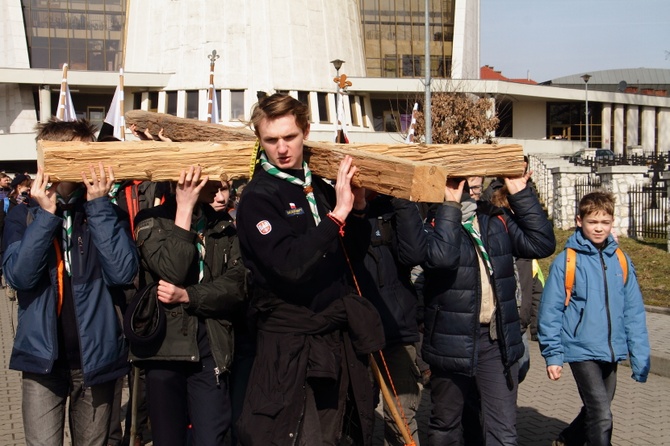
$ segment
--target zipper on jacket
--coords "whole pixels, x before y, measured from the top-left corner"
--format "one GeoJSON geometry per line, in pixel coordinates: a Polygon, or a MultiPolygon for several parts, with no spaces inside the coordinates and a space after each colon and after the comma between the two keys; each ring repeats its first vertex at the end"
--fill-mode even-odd
{"type": "Polygon", "coordinates": [[[610,350],[611,356],[611,362],[615,362],[615,356],[614,351],[612,345],[612,326],[610,310],[609,301],[609,296],[607,282],[607,267],[605,263],[603,255],[602,250],[599,250],[600,261],[603,273],[603,277],[605,296],[605,303],[607,315],[608,331],[608,345],[610,350]]]}

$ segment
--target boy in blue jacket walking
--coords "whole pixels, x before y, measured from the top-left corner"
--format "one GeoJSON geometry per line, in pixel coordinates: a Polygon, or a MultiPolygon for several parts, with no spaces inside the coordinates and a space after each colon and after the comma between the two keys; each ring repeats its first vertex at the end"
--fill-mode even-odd
{"type": "Polygon", "coordinates": [[[576,232],[567,240],[566,247],[576,252],[576,266],[566,267],[567,250],[560,253],[553,262],[542,296],[538,318],[538,338],[542,354],[546,361],[548,377],[552,380],[559,380],[564,362],[569,362],[583,405],[578,416],[559,436],[553,445],[610,445],[613,425],[610,405],[615,393],[617,363],[630,357],[633,380],[645,383],[650,367],[650,350],[645,318],[645,309],[633,266],[627,256],[623,265],[617,255],[618,245],[611,233],[614,219],[614,196],[607,191],[595,191],[584,196],[580,201],[576,232]],[[570,295],[566,296],[566,289],[570,288],[565,274],[574,271],[574,283],[570,295]]]}

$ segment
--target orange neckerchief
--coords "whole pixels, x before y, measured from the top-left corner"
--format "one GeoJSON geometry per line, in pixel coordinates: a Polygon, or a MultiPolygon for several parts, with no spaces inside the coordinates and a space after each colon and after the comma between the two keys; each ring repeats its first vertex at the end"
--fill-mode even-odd
{"type": "Polygon", "coordinates": [[[61,312],[63,301],[63,282],[64,266],[64,262],[63,257],[61,252],[61,248],[57,240],[55,238],[53,241],[55,247],[57,262],[57,281],[58,293],[57,310],[57,314],[59,317],[61,312]]]}

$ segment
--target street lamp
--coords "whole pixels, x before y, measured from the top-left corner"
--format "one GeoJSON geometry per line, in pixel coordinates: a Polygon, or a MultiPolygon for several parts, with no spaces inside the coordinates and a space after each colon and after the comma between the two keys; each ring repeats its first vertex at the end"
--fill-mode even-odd
{"type": "Polygon", "coordinates": [[[588,82],[592,76],[588,74],[581,75],[581,77],[585,83],[585,110],[586,132],[586,148],[589,148],[589,120],[588,97],[588,82]]]}
{"type": "Polygon", "coordinates": [[[329,62],[332,63],[336,70],[337,74],[338,77],[339,75],[339,71],[343,63],[345,63],[345,61],[338,59],[336,59],[329,62]]]}

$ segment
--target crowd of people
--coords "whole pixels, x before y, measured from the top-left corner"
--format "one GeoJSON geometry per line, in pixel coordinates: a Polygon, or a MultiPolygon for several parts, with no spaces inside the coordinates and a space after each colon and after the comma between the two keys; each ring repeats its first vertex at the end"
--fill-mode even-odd
{"type": "MultiPolygon", "coordinates": [[[[193,445],[371,445],[376,406],[383,404],[385,445],[420,445],[416,415],[422,386],[429,389],[432,405],[427,435],[428,445],[516,445],[517,391],[529,367],[529,338],[538,339],[550,379],[559,379],[564,362],[570,364],[584,406],[554,445],[610,445],[612,431],[611,402],[614,396],[617,363],[630,357],[634,379],[644,382],[649,370],[649,349],[642,300],[632,264],[611,234],[614,204],[612,195],[601,190],[583,197],[569,247],[577,253],[572,267],[560,253],[545,282],[536,260],[553,255],[556,245],[553,230],[532,187],[531,172],[515,178],[448,178],[442,203],[427,205],[383,195],[351,185],[358,170],[354,159],[345,155],[333,182],[312,173],[302,147],[310,132],[309,107],[286,94],[274,94],[258,100],[249,122],[259,141],[252,178],[243,186],[211,179],[195,166],[183,166],[179,180],[166,184],[115,180],[113,169],[101,164],[81,173],[82,182],[51,182],[41,167],[34,176],[0,174],[0,186],[6,206],[0,210],[3,279],[17,293],[19,321],[9,367],[22,372],[22,412],[27,445],[62,444],[67,407],[74,445],[118,445],[122,444],[193,445]],[[131,388],[124,433],[121,428],[121,384],[127,378],[131,388]],[[575,280],[566,297],[567,275],[575,280]]],[[[87,121],[64,122],[53,120],[39,126],[37,139],[60,141],[95,141],[95,130],[87,121]]]]}

